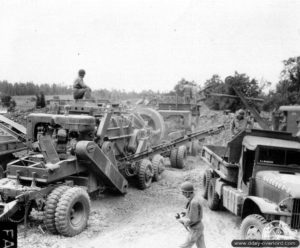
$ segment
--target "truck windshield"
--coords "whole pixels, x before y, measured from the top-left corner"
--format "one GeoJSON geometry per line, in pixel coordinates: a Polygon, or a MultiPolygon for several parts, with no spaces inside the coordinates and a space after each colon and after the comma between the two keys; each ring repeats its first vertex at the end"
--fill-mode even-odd
{"type": "Polygon", "coordinates": [[[273,164],[282,165],[290,165],[295,164],[300,166],[300,151],[291,150],[285,149],[267,148],[263,147],[265,148],[260,148],[258,159],[258,162],[261,163],[273,164]]]}

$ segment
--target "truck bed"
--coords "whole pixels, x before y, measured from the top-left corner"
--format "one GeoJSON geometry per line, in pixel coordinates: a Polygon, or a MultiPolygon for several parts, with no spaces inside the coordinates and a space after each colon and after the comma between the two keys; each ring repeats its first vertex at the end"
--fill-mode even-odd
{"type": "Polygon", "coordinates": [[[27,149],[26,148],[25,144],[21,142],[15,138],[9,135],[0,135],[0,156],[5,156],[3,155],[9,154],[23,150],[27,149]]]}
{"type": "Polygon", "coordinates": [[[228,163],[228,151],[227,147],[207,145],[202,147],[201,158],[217,173],[220,177],[228,182],[233,183],[237,183],[238,171],[238,165],[236,164],[228,163]]]}

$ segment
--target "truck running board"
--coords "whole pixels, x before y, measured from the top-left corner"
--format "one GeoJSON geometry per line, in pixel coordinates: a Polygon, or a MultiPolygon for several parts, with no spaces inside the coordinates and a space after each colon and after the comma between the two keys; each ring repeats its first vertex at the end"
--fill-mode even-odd
{"type": "Polygon", "coordinates": [[[124,194],[127,192],[128,182],[119,171],[116,165],[114,165],[112,161],[108,158],[97,144],[92,141],[79,141],[76,146],[76,155],[80,161],[88,162],[88,165],[90,165],[92,170],[96,173],[97,177],[99,176],[103,181],[103,183],[107,185],[112,186],[117,189],[120,193],[124,194]]]}

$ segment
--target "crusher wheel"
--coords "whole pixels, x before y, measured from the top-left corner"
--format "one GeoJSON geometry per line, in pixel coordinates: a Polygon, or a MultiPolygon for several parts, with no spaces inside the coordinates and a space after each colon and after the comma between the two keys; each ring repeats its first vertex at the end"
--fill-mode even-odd
{"type": "Polygon", "coordinates": [[[137,107],[136,112],[144,121],[144,123],[143,127],[149,128],[150,127],[151,128],[153,132],[151,136],[152,136],[150,140],[151,141],[151,145],[155,145],[160,144],[163,139],[165,136],[166,129],[164,120],[160,113],[157,111],[153,109],[149,108],[138,108],[137,107]]]}

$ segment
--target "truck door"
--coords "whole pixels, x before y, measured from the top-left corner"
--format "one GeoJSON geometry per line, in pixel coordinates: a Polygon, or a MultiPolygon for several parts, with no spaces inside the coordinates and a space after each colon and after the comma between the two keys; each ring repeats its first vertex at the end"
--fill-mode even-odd
{"type": "Polygon", "coordinates": [[[249,183],[252,176],[254,164],[255,162],[255,151],[247,149],[247,148],[243,146],[242,153],[242,157],[240,161],[239,181],[239,185],[238,186],[244,193],[249,194],[249,183]]]}

